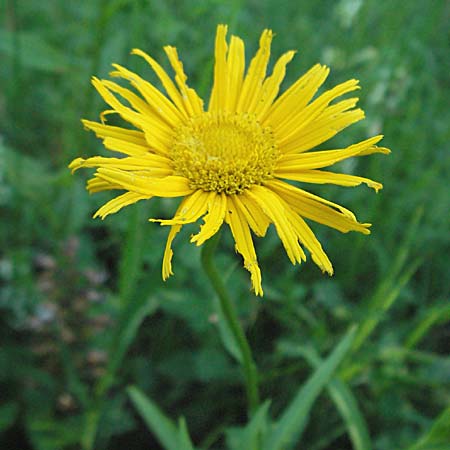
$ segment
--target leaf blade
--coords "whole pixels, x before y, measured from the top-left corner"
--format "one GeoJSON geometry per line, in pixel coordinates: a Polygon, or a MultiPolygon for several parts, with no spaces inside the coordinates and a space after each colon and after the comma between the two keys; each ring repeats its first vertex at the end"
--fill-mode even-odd
{"type": "Polygon", "coordinates": [[[300,437],[306,425],[309,414],[315,400],[328,382],[330,378],[351,347],[356,331],[356,327],[352,327],[333,351],[307,381],[297,392],[293,400],[276,424],[271,436],[266,442],[263,450],[282,450],[288,447],[289,443],[295,438],[300,437]]]}
{"type": "Polygon", "coordinates": [[[164,448],[168,450],[180,450],[178,445],[179,441],[178,431],[176,427],[168,417],[158,408],[156,404],[137,388],[131,385],[127,390],[133,404],[146,424],[164,448]]]}

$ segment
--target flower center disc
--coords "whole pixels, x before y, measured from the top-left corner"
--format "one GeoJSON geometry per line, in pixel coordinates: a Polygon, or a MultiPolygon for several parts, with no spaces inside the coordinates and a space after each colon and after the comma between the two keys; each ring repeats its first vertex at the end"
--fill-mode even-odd
{"type": "Polygon", "coordinates": [[[269,127],[262,127],[252,115],[237,113],[206,113],[192,118],[175,130],[172,147],[172,159],[176,174],[186,177],[190,182],[190,188],[229,194],[240,193],[254,184],[260,184],[264,181],[273,177],[273,170],[279,154],[272,131],[269,127]]]}

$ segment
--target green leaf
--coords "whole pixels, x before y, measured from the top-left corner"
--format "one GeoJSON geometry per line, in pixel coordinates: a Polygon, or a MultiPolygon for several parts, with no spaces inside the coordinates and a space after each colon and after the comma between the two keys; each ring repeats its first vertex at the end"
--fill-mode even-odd
{"type": "Polygon", "coordinates": [[[217,324],[221,340],[225,348],[228,352],[235,360],[241,364],[243,363],[243,357],[235,338],[234,337],[220,307],[218,296],[214,296],[214,304],[218,318],[219,318],[217,324]]]}
{"type": "Polygon", "coordinates": [[[0,431],[4,431],[8,429],[15,421],[19,411],[19,407],[18,403],[12,402],[8,402],[1,406],[0,407],[0,431]]]}
{"type": "Polygon", "coordinates": [[[284,450],[296,439],[300,438],[308,419],[309,414],[314,402],[352,345],[356,331],[355,327],[352,327],[326,360],[320,365],[306,383],[300,388],[292,401],[276,424],[270,437],[265,443],[264,450],[284,450]]]}
{"type": "MultiPolygon", "coordinates": [[[[217,324],[219,332],[220,337],[225,348],[228,352],[235,360],[241,364],[243,364],[243,356],[240,349],[238,344],[223,313],[218,296],[214,294],[214,306],[218,319],[217,324]]],[[[237,265],[233,263],[229,268],[223,275],[224,283],[227,283],[229,279],[232,274],[236,269],[237,265]]]]}
{"type": "Polygon", "coordinates": [[[232,428],[226,431],[228,447],[232,450],[257,450],[260,448],[260,444],[264,439],[267,431],[269,419],[268,416],[268,412],[270,404],[270,401],[266,401],[258,408],[252,418],[246,426],[242,428],[232,428]]]}
{"type": "Polygon", "coordinates": [[[142,418],[148,427],[154,434],[164,448],[168,450],[195,450],[190,439],[184,419],[181,417],[178,430],[168,417],[160,410],[158,406],[137,388],[131,385],[127,390],[132,401],[142,418]]]}
{"type": "Polygon", "coordinates": [[[149,429],[153,432],[163,447],[168,450],[178,450],[178,433],[177,429],[170,419],[165,416],[163,412],[159,409],[157,405],[141,392],[138,388],[132,386],[127,389],[127,391],[134,405],[149,429]]]}
{"type": "Polygon", "coordinates": [[[450,450],[450,407],[447,407],[434,422],[429,431],[416,443],[412,446],[407,449],[409,450],[450,450]]]}

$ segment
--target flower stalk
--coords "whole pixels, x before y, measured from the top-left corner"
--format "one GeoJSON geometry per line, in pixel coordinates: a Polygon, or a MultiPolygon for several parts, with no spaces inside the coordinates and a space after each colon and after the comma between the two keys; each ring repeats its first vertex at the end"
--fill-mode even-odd
{"type": "Polygon", "coordinates": [[[250,346],[237,316],[236,310],[213,260],[213,256],[221,234],[217,233],[203,245],[201,259],[204,270],[208,277],[219,299],[222,312],[227,323],[240,350],[245,380],[245,384],[248,407],[248,413],[250,417],[257,408],[259,404],[259,396],[257,368],[253,358],[250,346]]]}

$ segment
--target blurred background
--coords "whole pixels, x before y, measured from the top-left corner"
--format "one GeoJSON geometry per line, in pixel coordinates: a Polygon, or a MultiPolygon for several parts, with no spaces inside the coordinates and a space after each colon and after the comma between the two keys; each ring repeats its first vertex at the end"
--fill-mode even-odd
{"type": "MultiPolygon", "coordinates": [[[[198,448],[224,449],[231,429],[245,423],[245,400],[238,366],[222,347],[215,299],[200,266],[200,250],[187,241],[194,228],[183,231],[174,243],[174,276],[164,284],[160,274],[166,229],[147,222],[148,217],[170,217],[176,208],[170,200],[147,202],[130,207],[104,221],[90,217],[111,196],[107,192],[89,196],[84,189],[88,171],[71,176],[67,166],[74,157],[107,154],[92,134],[83,130],[80,118],[96,120],[105,106],[89,82],[92,75],[107,78],[111,63],[119,63],[155,82],[150,69],[129,51],[137,46],[168,66],[161,46],[176,45],[192,86],[207,100],[212,78],[214,34],[217,23],[229,23],[230,32],[244,38],[248,58],[254,53],[263,28],[274,29],[273,60],[289,49],[299,50],[288,70],[284,89],[317,61],[332,67],[325,89],[353,77],[361,80],[360,104],[368,118],[340,134],[326,145],[330,148],[347,145],[378,133],[386,135],[382,143],[393,150],[390,156],[377,155],[344,162],[336,169],[381,181],[385,188],[377,194],[367,188],[313,187],[312,191],[351,209],[362,222],[373,222],[372,235],[342,234],[318,225],[313,226],[335,267],[335,277],[324,277],[311,261],[293,268],[272,229],[266,239],[255,239],[263,275],[264,299],[251,296],[250,282],[227,232],[223,234],[217,261],[227,279],[260,368],[262,396],[272,399],[271,413],[275,418],[313,369],[301,354],[311,349],[326,356],[352,322],[363,326],[352,356],[341,365],[340,375],[351,388],[366,419],[374,450],[411,449],[450,402],[448,223],[449,129],[449,3],[444,0],[418,1],[339,0],[229,1],[216,0],[162,1],[126,0],[66,1],[7,0],[0,3],[0,411],[0,445],[2,449],[38,450],[99,449],[159,449],[159,445],[131,406],[124,387],[136,384],[174,420],[183,415],[198,448]]],[[[345,450],[353,448],[345,426],[331,398],[324,392],[315,404],[300,448],[311,450],[345,450]]]]}

